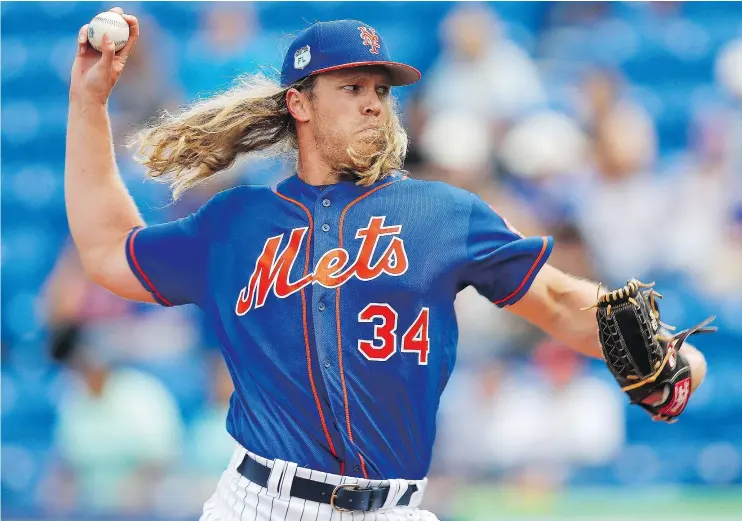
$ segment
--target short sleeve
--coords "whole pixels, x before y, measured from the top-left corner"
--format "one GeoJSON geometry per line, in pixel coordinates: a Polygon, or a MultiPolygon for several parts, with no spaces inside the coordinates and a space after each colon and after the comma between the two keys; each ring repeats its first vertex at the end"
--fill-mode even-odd
{"type": "Polygon", "coordinates": [[[192,303],[199,304],[205,293],[207,274],[208,245],[199,230],[199,212],[173,222],[132,229],[126,243],[126,254],[131,269],[146,290],[150,292],[158,303],[165,306],[171,306],[192,303]]]}
{"type": "Polygon", "coordinates": [[[524,237],[491,207],[480,198],[472,194],[473,201],[470,213],[466,249],[467,256],[461,278],[462,287],[471,285],[481,294],[500,307],[508,306],[517,302],[529,289],[535,277],[550,255],[553,247],[553,237],[524,237]]]}

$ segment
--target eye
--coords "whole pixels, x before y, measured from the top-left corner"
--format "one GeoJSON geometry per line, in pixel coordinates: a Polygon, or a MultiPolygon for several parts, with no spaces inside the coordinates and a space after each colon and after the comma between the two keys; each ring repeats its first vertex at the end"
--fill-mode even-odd
{"type": "Polygon", "coordinates": [[[347,85],[342,88],[345,90],[351,92],[357,92],[360,90],[360,86],[358,85],[347,85]]]}
{"type": "Polygon", "coordinates": [[[390,87],[388,86],[378,86],[376,90],[379,95],[384,96],[388,95],[390,91],[390,87]]]}

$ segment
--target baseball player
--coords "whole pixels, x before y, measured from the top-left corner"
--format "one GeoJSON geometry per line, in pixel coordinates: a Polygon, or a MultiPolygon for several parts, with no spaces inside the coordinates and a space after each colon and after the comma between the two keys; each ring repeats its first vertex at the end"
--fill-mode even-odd
{"type": "MultiPolygon", "coordinates": [[[[439,400],[456,362],[457,326],[453,303],[458,291],[471,285],[494,303],[526,319],[586,355],[602,357],[594,314],[580,310],[596,302],[597,284],[573,278],[546,264],[553,246],[551,237],[524,237],[479,197],[443,183],[413,180],[401,170],[407,142],[390,93],[392,87],[413,84],[422,76],[414,67],[393,61],[381,36],[365,22],[349,20],[315,23],[298,34],[285,54],[279,84],[254,76],[228,91],[161,120],[138,135],[144,162],[151,177],[169,179],[176,197],[186,189],[230,166],[238,155],[260,151],[294,152],[297,172],[273,189],[262,186],[241,186],[218,194],[193,215],[170,223],[147,227],[117,173],[106,102],[140,33],[136,17],[125,15],[132,37],[118,54],[106,38],[102,54],[89,47],[83,26],[71,77],[65,184],[70,230],[90,278],[121,297],[168,306],[192,303],[200,307],[218,335],[235,388],[226,425],[238,446],[212,497],[205,504],[201,520],[222,520],[437,519],[419,507],[425,493],[439,400]]],[[[686,343],[681,352],[692,368],[694,389],[706,372],[703,357],[686,343]]],[[[660,391],[646,400],[658,404],[665,399],[660,391]]]]}

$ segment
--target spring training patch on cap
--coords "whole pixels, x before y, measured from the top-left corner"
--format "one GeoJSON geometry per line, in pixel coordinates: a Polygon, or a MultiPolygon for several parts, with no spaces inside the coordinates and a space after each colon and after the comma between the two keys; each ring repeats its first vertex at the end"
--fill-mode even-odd
{"type": "Polygon", "coordinates": [[[306,45],[295,52],[294,57],[294,69],[302,69],[306,67],[310,63],[311,59],[310,46],[306,45]]]}

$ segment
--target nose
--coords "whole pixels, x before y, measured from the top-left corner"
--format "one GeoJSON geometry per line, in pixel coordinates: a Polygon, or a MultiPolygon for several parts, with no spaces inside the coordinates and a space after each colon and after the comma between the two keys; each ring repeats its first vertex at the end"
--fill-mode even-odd
{"type": "Polygon", "coordinates": [[[369,116],[374,116],[378,117],[381,113],[383,109],[383,105],[379,96],[377,93],[373,92],[367,99],[364,105],[363,114],[369,116]]]}

